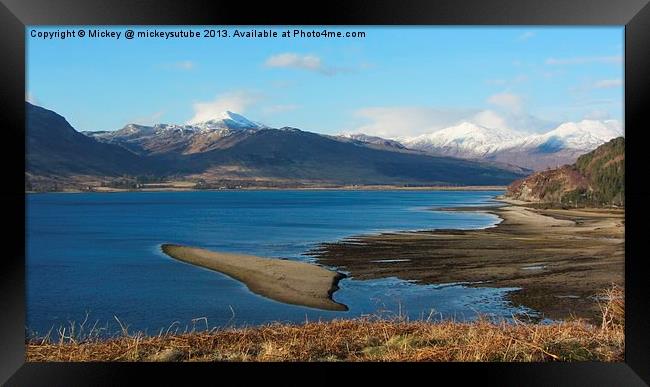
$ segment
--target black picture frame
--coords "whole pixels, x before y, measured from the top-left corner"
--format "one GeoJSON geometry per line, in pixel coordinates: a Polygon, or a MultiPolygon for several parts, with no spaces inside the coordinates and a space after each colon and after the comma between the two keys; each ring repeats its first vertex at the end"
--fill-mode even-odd
{"type": "Polygon", "coordinates": [[[649,256],[643,240],[644,220],[648,212],[644,200],[650,196],[643,180],[648,151],[644,151],[643,133],[649,129],[644,119],[644,105],[650,98],[650,10],[647,0],[572,0],[568,1],[508,0],[378,1],[312,2],[288,3],[268,2],[140,0],[136,1],[66,0],[0,0],[0,41],[2,56],[0,63],[3,149],[0,153],[5,171],[5,185],[1,191],[3,212],[8,218],[3,232],[4,248],[0,286],[0,381],[12,386],[61,385],[124,385],[144,376],[150,382],[157,379],[164,385],[179,382],[185,384],[197,377],[215,382],[226,381],[224,374],[237,375],[239,384],[250,385],[258,377],[284,384],[311,384],[310,379],[301,379],[296,370],[308,371],[321,382],[339,383],[340,373],[363,372],[363,384],[393,381],[403,383],[414,377],[433,382],[447,380],[457,383],[472,381],[502,385],[539,385],[632,386],[650,384],[650,319],[648,295],[650,291],[643,262],[649,256]],[[24,169],[25,30],[26,25],[93,25],[103,25],[389,25],[625,25],[625,89],[626,175],[626,237],[625,250],[626,332],[625,361],[621,363],[390,363],[337,364],[237,363],[200,364],[100,363],[25,363],[25,214],[24,169]]]}

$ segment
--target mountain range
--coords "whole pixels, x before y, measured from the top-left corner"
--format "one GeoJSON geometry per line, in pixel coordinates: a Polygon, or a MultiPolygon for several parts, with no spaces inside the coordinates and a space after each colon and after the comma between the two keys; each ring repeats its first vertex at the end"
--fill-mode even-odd
{"type": "Polygon", "coordinates": [[[57,190],[68,188],[88,187],[123,177],[145,176],[156,179],[175,179],[201,182],[207,188],[215,185],[258,186],[413,185],[505,185],[531,172],[526,169],[491,161],[479,161],[427,154],[421,151],[408,149],[397,142],[378,139],[345,137],[323,135],[289,127],[271,128],[232,112],[224,112],[221,116],[209,121],[190,124],[159,124],[151,126],[130,124],[116,131],[78,132],[59,114],[26,102],[27,119],[26,188],[30,190],[57,190]]]}
{"type": "MultiPolygon", "coordinates": [[[[428,134],[383,141],[394,141],[408,149],[419,150],[434,155],[500,162],[534,170],[541,170],[572,163],[581,155],[612,139],[623,135],[623,131],[617,120],[584,120],[577,122],[566,122],[545,133],[539,134],[530,134],[503,128],[489,128],[470,122],[465,122],[428,134]]],[[[363,134],[345,134],[344,137],[357,138],[370,137],[363,134]]],[[[383,139],[372,138],[375,143],[383,139]]]]}

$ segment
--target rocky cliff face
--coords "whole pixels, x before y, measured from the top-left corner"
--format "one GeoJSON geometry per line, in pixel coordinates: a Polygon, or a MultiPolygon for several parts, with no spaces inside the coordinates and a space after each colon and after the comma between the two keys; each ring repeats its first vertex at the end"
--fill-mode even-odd
{"type": "Polygon", "coordinates": [[[578,206],[583,205],[606,206],[611,205],[624,206],[624,151],[625,141],[623,137],[619,137],[604,144],[594,150],[579,157],[576,163],[558,168],[539,172],[520,180],[513,182],[508,188],[506,196],[515,199],[532,202],[553,203],[578,206]]]}

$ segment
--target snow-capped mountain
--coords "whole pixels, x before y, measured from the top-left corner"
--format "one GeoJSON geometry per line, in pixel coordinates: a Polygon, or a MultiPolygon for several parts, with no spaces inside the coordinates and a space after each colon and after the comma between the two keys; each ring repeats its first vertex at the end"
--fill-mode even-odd
{"type": "Polygon", "coordinates": [[[522,139],[524,135],[514,131],[506,129],[493,129],[467,122],[461,124],[440,130],[430,134],[425,134],[415,137],[403,139],[402,143],[409,148],[447,156],[466,158],[481,158],[499,149],[503,144],[522,139]]]}
{"type": "Polygon", "coordinates": [[[552,151],[556,149],[565,149],[565,148],[588,151],[592,150],[613,138],[618,137],[623,135],[623,131],[618,121],[612,120],[601,121],[593,120],[584,120],[579,122],[567,122],[546,133],[537,135],[529,135],[518,141],[504,145],[504,149],[519,148],[536,148],[540,151],[552,151]]]}
{"type": "Polygon", "coordinates": [[[121,129],[114,131],[90,132],[83,133],[102,142],[114,143],[130,150],[138,154],[151,154],[173,152],[188,154],[200,152],[218,148],[226,142],[230,144],[235,140],[262,129],[268,129],[266,125],[252,121],[241,115],[230,111],[225,111],[216,118],[208,121],[189,124],[156,124],[152,126],[129,124],[121,129]]]}
{"type": "Polygon", "coordinates": [[[225,111],[220,114],[219,118],[218,118],[203,122],[195,123],[194,127],[204,130],[225,129],[235,130],[242,129],[260,129],[267,128],[267,125],[252,121],[241,115],[230,111],[225,111]]]}
{"type": "Polygon", "coordinates": [[[615,137],[623,136],[623,129],[617,120],[584,120],[577,122],[567,122],[546,133],[540,134],[527,134],[505,129],[488,128],[467,122],[432,133],[404,139],[400,141],[409,148],[423,151],[431,154],[473,159],[484,159],[507,163],[538,170],[574,162],[578,156],[592,150],[615,137]]]}

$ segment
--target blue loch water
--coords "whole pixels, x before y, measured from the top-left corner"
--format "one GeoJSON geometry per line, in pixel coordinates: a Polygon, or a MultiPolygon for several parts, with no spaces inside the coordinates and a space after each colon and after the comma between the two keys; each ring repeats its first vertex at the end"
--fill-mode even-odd
{"type": "Polygon", "coordinates": [[[100,193],[55,193],[27,195],[26,237],[27,241],[27,329],[29,334],[42,335],[72,321],[79,323],[88,316],[87,327],[97,323],[110,331],[118,328],[116,316],[129,330],[157,334],[160,330],[260,324],[276,321],[299,322],[371,315],[392,316],[400,313],[411,318],[454,318],[459,320],[475,318],[478,313],[507,318],[516,312],[503,298],[508,289],[472,288],[457,284],[422,285],[392,278],[362,281],[349,278],[342,280],[332,298],[350,307],[348,312],[335,312],[284,304],[253,294],[242,284],[222,274],[170,259],[159,250],[162,243],[176,243],[220,251],[236,252],[267,257],[311,260],[305,253],[320,242],[333,241],[352,236],[387,231],[490,227],[498,222],[498,218],[489,214],[430,211],[432,207],[485,205],[502,192],[442,191],[296,191],[233,191],[100,193]]]}

